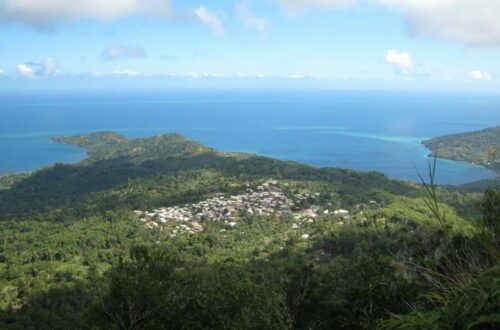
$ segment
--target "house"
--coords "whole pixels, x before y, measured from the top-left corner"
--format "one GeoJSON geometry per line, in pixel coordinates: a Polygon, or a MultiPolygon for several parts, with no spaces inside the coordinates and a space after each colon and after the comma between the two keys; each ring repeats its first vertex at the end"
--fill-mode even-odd
{"type": "Polygon", "coordinates": [[[311,205],[310,208],[312,211],[317,212],[320,210],[320,206],[316,205],[311,205]]]}

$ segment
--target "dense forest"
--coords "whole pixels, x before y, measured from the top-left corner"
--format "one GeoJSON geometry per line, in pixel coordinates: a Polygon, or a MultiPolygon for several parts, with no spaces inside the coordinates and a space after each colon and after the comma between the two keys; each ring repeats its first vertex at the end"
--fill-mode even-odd
{"type": "Polygon", "coordinates": [[[433,178],[440,173],[432,170],[426,184],[421,185],[389,179],[379,173],[315,167],[248,154],[222,153],[173,133],[144,139],[130,139],[108,131],[82,136],[53,138],[58,142],[71,144],[87,149],[89,158],[77,164],[58,164],[24,175],[5,175],[0,180],[0,329],[15,329],[497,329],[500,325],[500,193],[496,188],[473,194],[434,185],[433,178]],[[231,196],[263,183],[271,178],[288,194],[316,196],[305,200],[297,208],[319,208],[319,216],[297,228],[292,213],[282,217],[242,214],[233,228],[220,221],[203,221],[203,232],[173,236],[162,226],[147,228],[133,211],[197,202],[216,195],[231,196]],[[327,212],[338,209],[349,210],[349,216],[327,212]]]}
{"type": "Polygon", "coordinates": [[[500,169],[500,126],[479,131],[455,134],[438,137],[423,141],[422,142],[427,148],[431,149],[431,155],[460,161],[465,161],[482,165],[496,170],[500,169]]]}

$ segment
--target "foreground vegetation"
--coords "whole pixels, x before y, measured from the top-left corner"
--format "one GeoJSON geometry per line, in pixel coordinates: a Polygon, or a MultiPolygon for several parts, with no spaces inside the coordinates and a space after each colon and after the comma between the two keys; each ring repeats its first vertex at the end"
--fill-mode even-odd
{"type": "Polygon", "coordinates": [[[90,159],[74,165],[59,164],[22,177],[9,175],[0,181],[0,263],[0,328],[18,329],[333,329],[379,328],[384,329],[494,329],[500,325],[499,241],[500,193],[494,189],[480,195],[471,195],[430,185],[426,187],[387,179],[382,174],[333,169],[322,169],[256,156],[220,153],[175,135],[133,140],[111,133],[57,139],[87,148],[90,159]],[[247,185],[262,182],[271,176],[294,192],[320,194],[317,200],[304,202],[351,210],[349,219],[323,213],[316,221],[294,230],[291,215],[281,218],[244,215],[232,230],[218,222],[207,222],[203,233],[177,235],[174,240],[165,230],[145,228],[132,211],[198,201],[218,193],[234,193],[244,190],[247,185]]]}

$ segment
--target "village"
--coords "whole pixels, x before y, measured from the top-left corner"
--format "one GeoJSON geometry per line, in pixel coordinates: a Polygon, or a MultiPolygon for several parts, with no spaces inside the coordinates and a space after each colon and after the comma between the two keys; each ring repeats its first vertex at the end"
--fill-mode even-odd
{"type": "MultiPolygon", "coordinates": [[[[292,215],[294,220],[291,229],[299,229],[304,223],[314,223],[320,214],[329,214],[330,210],[313,204],[302,210],[297,207],[304,201],[314,201],[319,197],[319,193],[313,194],[286,194],[278,185],[277,181],[271,179],[254,188],[248,188],[245,193],[231,196],[218,195],[212,198],[192,204],[186,204],[182,206],[163,207],[150,211],[134,211],[146,228],[152,229],[167,224],[174,225],[171,237],[184,232],[193,234],[204,231],[202,223],[209,221],[223,221],[228,230],[236,227],[238,219],[243,216],[273,216],[278,222],[284,215],[292,215]]],[[[340,209],[333,211],[334,215],[345,218],[349,218],[349,211],[340,209]]]]}

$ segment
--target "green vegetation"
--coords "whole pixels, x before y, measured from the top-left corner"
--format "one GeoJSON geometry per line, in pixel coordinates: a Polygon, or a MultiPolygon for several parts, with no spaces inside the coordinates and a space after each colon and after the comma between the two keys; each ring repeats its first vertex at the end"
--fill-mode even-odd
{"type": "Polygon", "coordinates": [[[433,138],[422,142],[427,148],[431,149],[431,155],[454,160],[463,161],[479,164],[496,170],[500,170],[500,126],[492,128],[479,131],[449,135],[433,138]]]}
{"type": "Polygon", "coordinates": [[[6,173],[1,175],[0,176],[0,190],[2,190],[9,189],[12,185],[23,180],[29,176],[29,174],[20,174],[10,173],[6,173]]]}
{"type": "Polygon", "coordinates": [[[335,169],[323,169],[251,155],[220,153],[177,135],[164,135],[147,139],[129,139],[113,133],[98,133],[93,135],[57,139],[66,143],[74,143],[88,150],[89,159],[74,165],[58,164],[21,177],[6,177],[0,196],[0,329],[399,329],[493,329],[500,324],[499,242],[500,193],[494,190],[472,195],[432,185],[422,186],[388,179],[381,174],[335,169]],[[322,209],[349,209],[348,217],[321,212],[316,220],[292,229],[293,215],[280,218],[244,214],[232,230],[220,221],[203,222],[204,231],[197,234],[181,233],[174,238],[161,226],[148,230],[132,211],[196,202],[218,194],[237,194],[252,186],[260,184],[272,176],[287,193],[316,195],[314,199],[304,201],[296,207],[307,208],[314,203],[322,209]]]}

